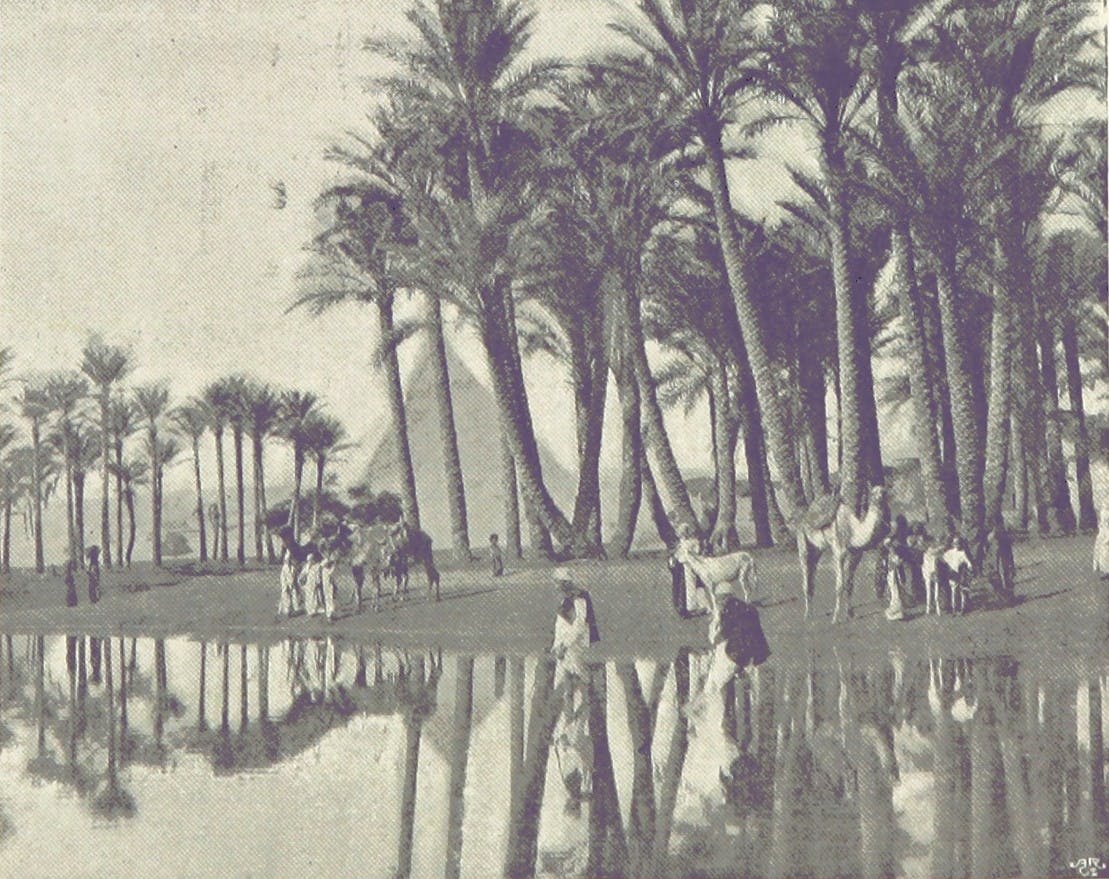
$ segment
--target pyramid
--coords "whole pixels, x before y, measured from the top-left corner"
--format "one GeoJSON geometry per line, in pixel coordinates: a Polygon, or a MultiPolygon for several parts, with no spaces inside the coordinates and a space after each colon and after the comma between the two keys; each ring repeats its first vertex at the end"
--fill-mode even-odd
{"type": "MultiPolygon", "coordinates": [[[[500,534],[502,546],[505,542],[505,499],[501,481],[501,439],[496,404],[491,389],[485,385],[447,342],[447,363],[465,492],[471,545],[477,550],[487,545],[491,533],[500,534]]],[[[414,467],[421,527],[430,534],[437,548],[451,547],[451,526],[439,416],[436,402],[430,346],[424,345],[403,385],[409,441],[414,467]]],[[[373,490],[399,492],[401,481],[395,433],[389,424],[382,433],[363,477],[373,490]]],[[[570,511],[576,491],[576,478],[559,463],[542,437],[537,436],[544,482],[561,510],[570,511]]],[[[521,503],[521,534],[526,544],[528,536],[521,503]]]]}

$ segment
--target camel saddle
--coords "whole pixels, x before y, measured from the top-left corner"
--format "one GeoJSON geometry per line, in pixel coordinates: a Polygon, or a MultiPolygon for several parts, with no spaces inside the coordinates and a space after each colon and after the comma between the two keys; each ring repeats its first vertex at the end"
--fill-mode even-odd
{"type": "Polygon", "coordinates": [[[835,518],[841,504],[841,497],[838,489],[820,496],[813,500],[801,518],[801,524],[810,530],[821,530],[831,525],[835,518]]]}

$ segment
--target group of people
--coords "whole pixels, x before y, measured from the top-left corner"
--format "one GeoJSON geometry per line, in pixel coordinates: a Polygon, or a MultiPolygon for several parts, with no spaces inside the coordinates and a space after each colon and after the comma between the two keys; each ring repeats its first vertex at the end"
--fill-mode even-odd
{"type": "MultiPolygon", "coordinates": [[[[89,548],[86,553],[86,563],[84,570],[87,582],[87,591],[89,602],[93,604],[99,602],[101,596],[100,579],[99,547],[94,545],[89,548]]],[[[79,601],[77,586],[77,575],[80,568],[78,562],[72,558],[66,561],[65,567],[64,582],[66,589],[65,601],[68,607],[74,607],[78,605],[79,601]]]]}
{"type": "Polygon", "coordinates": [[[923,523],[910,523],[902,513],[894,519],[890,532],[881,545],[875,572],[875,591],[878,596],[886,595],[890,601],[885,614],[889,620],[904,620],[906,607],[929,600],[929,577],[949,580],[951,609],[964,608],[970,586],[969,578],[974,575],[987,582],[994,596],[1008,604],[1014,597],[1016,568],[1010,535],[999,518],[974,549],[953,523],[948,524],[947,533],[938,540],[929,537],[923,523]],[[946,569],[944,559],[955,558],[959,560],[959,569],[946,569]],[[933,556],[933,563],[929,564],[929,555],[933,556]]]}

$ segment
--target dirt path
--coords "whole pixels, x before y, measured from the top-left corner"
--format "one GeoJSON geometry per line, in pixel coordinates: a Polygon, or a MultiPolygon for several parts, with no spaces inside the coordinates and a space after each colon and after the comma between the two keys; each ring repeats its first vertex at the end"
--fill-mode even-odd
{"type": "MultiPolygon", "coordinates": [[[[157,571],[148,567],[103,574],[104,599],[96,606],[64,607],[61,578],[18,574],[0,585],[0,631],[14,633],[77,632],[98,635],[186,636],[261,641],[331,633],[349,641],[376,641],[400,647],[437,647],[487,653],[534,653],[548,644],[557,600],[547,567],[520,567],[498,581],[491,580],[483,566],[443,572],[443,601],[429,604],[422,594],[422,576],[413,574],[413,592],[406,603],[344,616],[330,624],[321,618],[276,621],[277,569],[197,572],[188,568],[157,571]]],[[[1090,569],[1090,537],[1025,542],[1016,547],[1019,603],[1012,607],[974,612],[962,618],[914,616],[901,624],[887,622],[873,592],[873,559],[865,559],[858,571],[854,598],[855,620],[831,626],[833,590],[830,557],[819,568],[813,621],[804,622],[796,559],[791,552],[768,551],[757,553],[762,621],[777,662],[786,663],[888,654],[965,656],[1002,654],[1036,658],[1046,666],[1109,665],[1109,583],[1097,580],[1090,569]]],[[[574,564],[580,582],[592,590],[602,636],[600,656],[671,657],[680,646],[704,647],[707,627],[705,619],[679,620],[669,604],[670,582],[664,559],[574,564]]]]}

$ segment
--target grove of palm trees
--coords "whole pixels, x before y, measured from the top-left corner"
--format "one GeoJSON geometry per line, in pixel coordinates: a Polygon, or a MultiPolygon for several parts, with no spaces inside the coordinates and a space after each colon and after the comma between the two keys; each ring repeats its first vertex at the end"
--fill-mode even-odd
{"type": "MultiPolygon", "coordinates": [[[[522,554],[521,513],[532,548],[548,555],[627,557],[641,519],[665,544],[690,525],[722,552],[738,546],[737,497],[749,497],[750,530],[758,547],[784,542],[809,504],[833,491],[859,513],[867,490],[907,467],[912,487],[894,502],[936,532],[956,528],[974,543],[1002,516],[1016,529],[1063,535],[1096,524],[1093,476],[1105,453],[1105,22],[1099,5],[1083,2],[780,2],[643,0],[610,9],[601,48],[571,60],[534,51],[535,10],[519,1],[415,2],[406,9],[407,29],[365,39],[382,72],[366,89],[367,124],[327,149],[336,174],[316,197],[317,226],[287,319],[292,323],[345,306],[369,305],[374,329],[372,381],[384,386],[399,476],[390,486],[412,526],[421,524],[399,348],[417,337],[429,347],[444,473],[449,506],[450,534],[432,535],[462,561],[474,558],[446,350],[460,330],[478,339],[492,389],[485,467],[499,467],[508,550],[522,554]],[[577,486],[570,506],[559,505],[545,481],[525,372],[552,365],[572,389],[577,486]],[[674,429],[709,434],[711,487],[696,504],[670,438],[674,429]],[[601,491],[602,439],[610,394],[619,400],[620,491],[601,491]],[[767,157],[780,160],[787,182],[769,185],[748,170],[767,157]],[[605,530],[600,509],[619,510],[605,530]]],[[[7,381],[18,387],[5,425],[4,522],[24,512],[38,570],[46,564],[41,525],[44,506],[65,504],[68,558],[81,560],[86,543],[99,541],[107,568],[131,563],[122,512],[149,494],[152,560],[161,565],[163,472],[192,453],[197,558],[274,560],[264,466],[266,445],[286,442],[294,458],[289,523],[302,530],[301,496],[310,494],[312,525],[320,520],[326,466],[346,434],[310,390],[281,391],[239,374],[217,378],[192,400],[172,400],[168,386],[127,386],[134,361],[125,348],[93,336],[72,370],[24,378],[6,348],[7,381]],[[97,470],[99,510],[85,520],[84,480],[97,470]],[[215,452],[217,485],[202,485],[201,458],[215,452]]]]}

